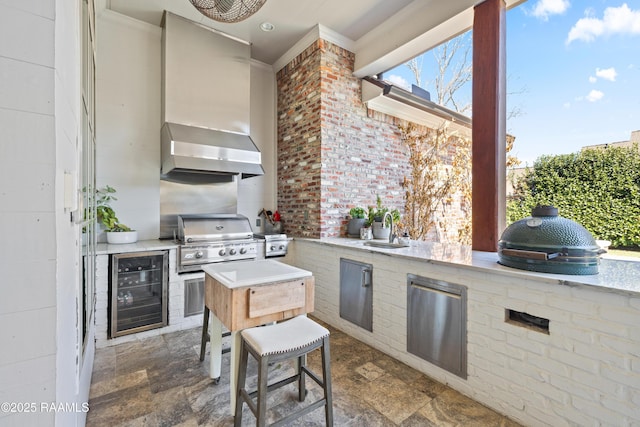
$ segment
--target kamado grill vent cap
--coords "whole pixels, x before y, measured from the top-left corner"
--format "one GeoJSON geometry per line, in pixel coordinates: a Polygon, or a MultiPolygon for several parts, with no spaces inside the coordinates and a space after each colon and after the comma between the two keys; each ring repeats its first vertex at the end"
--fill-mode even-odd
{"type": "Polygon", "coordinates": [[[558,209],[552,206],[537,206],[532,211],[531,216],[512,223],[503,233],[498,244],[499,263],[510,267],[532,271],[561,274],[578,275],[586,275],[597,274],[600,259],[599,255],[605,251],[600,249],[591,233],[578,223],[558,215],[558,209]]]}
{"type": "Polygon", "coordinates": [[[539,205],[532,209],[532,216],[558,216],[558,209],[553,206],[547,205],[539,205]]]}

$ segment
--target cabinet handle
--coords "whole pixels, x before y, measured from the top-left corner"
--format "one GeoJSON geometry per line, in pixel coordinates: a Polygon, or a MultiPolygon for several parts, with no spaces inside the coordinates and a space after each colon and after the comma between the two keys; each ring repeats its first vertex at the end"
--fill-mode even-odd
{"type": "Polygon", "coordinates": [[[367,280],[368,277],[370,277],[371,270],[369,269],[363,269],[361,273],[362,273],[361,284],[362,287],[368,287],[371,285],[370,281],[367,280]]]}

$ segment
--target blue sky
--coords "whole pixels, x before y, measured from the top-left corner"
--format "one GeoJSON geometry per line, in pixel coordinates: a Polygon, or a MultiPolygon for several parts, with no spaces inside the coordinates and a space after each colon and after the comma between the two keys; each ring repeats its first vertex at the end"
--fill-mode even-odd
{"type": "MultiPolygon", "coordinates": [[[[516,137],[513,153],[525,164],[532,165],[535,159],[544,154],[561,154],[577,152],[582,146],[628,140],[632,130],[640,130],[640,0],[615,1],[611,0],[530,0],[507,13],[507,71],[508,111],[517,108],[521,113],[507,122],[507,131],[516,137]]],[[[399,83],[403,81],[414,82],[413,75],[405,65],[385,74],[385,78],[399,83]]],[[[426,52],[422,79],[428,90],[434,92],[429,83],[429,62],[434,55],[430,52],[426,52]]],[[[471,92],[469,84],[463,91],[471,92]]]]}

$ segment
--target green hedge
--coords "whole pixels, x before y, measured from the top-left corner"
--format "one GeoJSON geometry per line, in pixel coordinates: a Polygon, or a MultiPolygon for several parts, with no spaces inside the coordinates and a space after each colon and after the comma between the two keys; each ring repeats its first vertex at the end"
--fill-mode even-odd
{"type": "Polygon", "coordinates": [[[558,208],[560,215],[580,223],[592,233],[596,239],[612,241],[612,247],[622,247],[638,249],[640,245],[640,155],[637,144],[629,148],[588,149],[574,154],[551,156],[542,156],[536,160],[533,167],[516,183],[514,196],[507,202],[507,219],[510,223],[530,215],[532,208],[539,204],[552,205],[558,208]]]}

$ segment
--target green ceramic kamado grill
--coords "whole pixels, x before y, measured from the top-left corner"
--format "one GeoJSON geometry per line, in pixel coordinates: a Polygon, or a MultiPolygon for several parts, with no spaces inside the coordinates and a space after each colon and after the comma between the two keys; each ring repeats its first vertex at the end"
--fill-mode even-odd
{"type": "Polygon", "coordinates": [[[573,275],[590,275],[597,274],[601,254],[606,252],[598,246],[594,238],[588,230],[576,222],[558,215],[558,209],[552,206],[538,206],[532,210],[531,216],[512,223],[504,231],[498,244],[499,263],[506,266],[526,270],[540,272],[573,275]]]}

